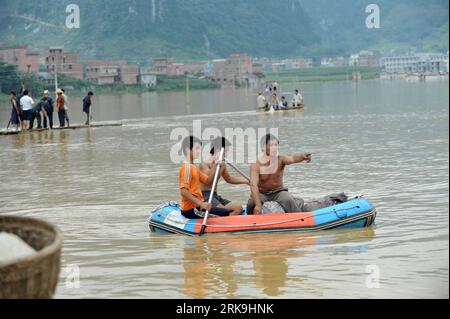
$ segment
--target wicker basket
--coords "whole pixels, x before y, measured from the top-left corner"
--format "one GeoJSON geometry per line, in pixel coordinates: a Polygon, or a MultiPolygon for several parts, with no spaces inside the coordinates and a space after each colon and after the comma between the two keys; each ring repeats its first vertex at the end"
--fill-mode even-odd
{"type": "Polygon", "coordinates": [[[63,234],[57,227],[53,226],[46,222],[30,218],[26,218],[0,215],[0,232],[7,232],[12,233],[18,236],[37,251],[35,254],[6,263],[0,263],[0,299],[4,298],[13,299],[29,299],[34,298],[43,299],[52,298],[57,285],[60,268],[60,258],[63,234]]]}

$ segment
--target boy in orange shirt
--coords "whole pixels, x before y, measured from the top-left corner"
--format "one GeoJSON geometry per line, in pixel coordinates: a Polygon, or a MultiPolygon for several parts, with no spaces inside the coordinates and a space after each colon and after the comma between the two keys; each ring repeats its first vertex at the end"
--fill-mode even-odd
{"type": "MultiPolygon", "coordinates": [[[[200,182],[208,186],[212,186],[214,180],[215,170],[211,170],[209,175],[202,173],[193,163],[195,159],[199,158],[201,150],[201,141],[193,136],[189,136],[183,140],[182,145],[183,154],[185,155],[186,161],[182,164],[179,175],[180,191],[182,197],[181,204],[182,215],[189,219],[195,219],[203,217],[205,211],[209,211],[210,214],[220,216],[229,216],[229,210],[222,208],[214,207],[206,201],[203,196],[200,182]]],[[[222,163],[220,164],[223,166],[226,164],[222,163]]]]}

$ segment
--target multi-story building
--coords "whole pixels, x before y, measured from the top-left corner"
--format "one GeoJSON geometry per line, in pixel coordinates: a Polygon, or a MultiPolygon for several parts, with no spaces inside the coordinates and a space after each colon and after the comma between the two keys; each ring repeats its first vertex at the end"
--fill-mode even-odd
{"type": "Polygon", "coordinates": [[[386,57],[382,58],[381,62],[382,66],[386,72],[391,73],[431,73],[448,72],[448,54],[434,53],[418,53],[418,54],[390,57],[386,57]]]}
{"type": "Polygon", "coordinates": [[[230,77],[241,77],[241,76],[253,74],[253,62],[252,57],[247,54],[231,54],[227,59],[225,69],[226,74],[230,77]]]}
{"type": "Polygon", "coordinates": [[[212,71],[210,75],[210,77],[213,81],[223,85],[227,82],[225,68],[227,60],[225,59],[215,59],[213,60],[212,61],[212,71]]]}
{"type": "Polygon", "coordinates": [[[170,58],[158,58],[153,60],[153,69],[157,74],[162,75],[169,75],[170,71],[170,70],[173,66],[173,60],[170,58]]]}
{"type": "Polygon", "coordinates": [[[37,53],[28,52],[28,46],[14,46],[10,47],[0,48],[0,61],[7,63],[7,64],[16,65],[19,71],[24,72],[28,71],[34,73],[39,72],[40,60],[40,55],[37,53]]]}
{"type": "Polygon", "coordinates": [[[119,68],[117,65],[113,65],[111,62],[102,60],[90,60],[86,62],[86,80],[99,85],[109,84],[113,84],[119,82],[119,68]]]}
{"type": "Polygon", "coordinates": [[[140,70],[139,65],[135,64],[129,64],[125,61],[118,61],[117,64],[119,68],[119,79],[121,83],[126,84],[138,84],[139,82],[139,72],[140,70]]]}
{"type": "Polygon", "coordinates": [[[90,60],[86,62],[86,79],[91,82],[101,85],[106,84],[122,83],[123,84],[137,84],[139,79],[139,65],[129,64],[125,61],[122,60],[118,61],[94,60],[90,60]]]}
{"type": "Polygon", "coordinates": [[[374,68],[379,68],[380,66],[380,58],[378,54],[374,52],[370,51],[361,51],[357,54],[354,54],[350,56],[349,63],[347,63],[351,66],[369,67],[374,68]]]}
{"type": "Polygon", "coordinates": [[[63,46],[56,46],[47,48],[45,54],[45,64],[47,72],[55,74],[55,69],[58,74],[62,74],[69,77],[79,79],[83,79],[83,66],[80,62],[79,64],[78,61],[77,53],[71,52],[65,52],[63,46]]]}

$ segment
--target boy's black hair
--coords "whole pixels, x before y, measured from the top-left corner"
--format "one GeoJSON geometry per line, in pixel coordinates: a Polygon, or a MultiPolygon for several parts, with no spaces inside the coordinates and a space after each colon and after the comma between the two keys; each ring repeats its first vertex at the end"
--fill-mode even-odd
{"type": "Polygon", "coordinates": [[[24,96],[28,95],[29,91],[28,93],[28,90],[25,90],[23,93],[24,96]]]}
{"type": "Polygon", "coordinates": [[[88,95],[93,96],[94,94],[91,90],[90,92],[89,90],[88,95]]]}
{"type": "Polygon", "coordinates": [[[222,148],[228,147],[232,145],[230,141],[229,141],[224,137],[216,137],[211,143],[211,147],[210,154],[213,155],[215,154],[216,150],[220,150],[222,148]]]}
{"type": "Polygon", "coordinates": [[[15,96],[17,96],[16,92],[14,91],[12,91],[9,93],[15,96]]]}
{"type": "Polygon", "coordinates": [[[185,138],[182,143],[182,150],[184,155],[186,155],[186,149],[192,150],[194,146],[194,144],[198,143],[198,144],[202,145],[202,144],[201,140],[193,136],[189,136],[185,138]]]}
{"type": "Polygon", "coordinates": [[[277,137],[269,133],[264,136],[263,137],[261,140],[261,145],[262,147],[266,145],[272,140],[276,140],[278,143],[279,145],[279,141],[277,137]]]}

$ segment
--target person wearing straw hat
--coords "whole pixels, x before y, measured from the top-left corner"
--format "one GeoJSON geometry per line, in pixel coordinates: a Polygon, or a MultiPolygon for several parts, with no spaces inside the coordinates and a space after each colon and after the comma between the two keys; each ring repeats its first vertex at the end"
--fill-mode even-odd
{"type": "Polygon", "coordinates": [[[70,125],[68,111],[68,99],[66,93],[65,95],[65,91],[62,87],[61,89],[63,93],[62,95],[63,95],[65,106],[64,104],[65,115],[65,119],[67,122],[67,127],[71,126],[70,125]]]}
{"type": "Polygon", "coordinates": [[[57,99],[56,104],[57,108],[60,127],[65,127],[65,107],[64,109],[65,103],[63,95],[63,91],[59,88],[58,87],[56,94],[57,92],[57,99]]]}
{"type": "Polygon", "coordinates": [[[46,128],[50,127],[51,130],[53,127],[53,116],[54,108],[53,99],[50,97],[48,89],[44,91],[44,97],[40,100],[44,101],[44,98],[46,98],[47,103],[43,103],[45,113],[42,114],[44,114],[43,127],[46,128]]]}

